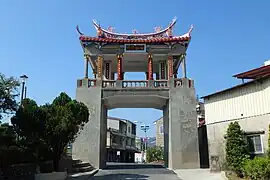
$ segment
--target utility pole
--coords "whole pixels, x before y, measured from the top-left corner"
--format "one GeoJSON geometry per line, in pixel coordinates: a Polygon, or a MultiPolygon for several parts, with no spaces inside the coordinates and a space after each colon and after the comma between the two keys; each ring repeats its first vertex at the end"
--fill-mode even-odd
{"type": "Polygon", "coordinates": [[[141,129],[145,134],[145,142],[144,145],[145,143],[144,147],[145,145],[144,149],[146,153],[147,147],[147,132],[150,128],[150,126],[148,125],[141,125],[141,129]]]}

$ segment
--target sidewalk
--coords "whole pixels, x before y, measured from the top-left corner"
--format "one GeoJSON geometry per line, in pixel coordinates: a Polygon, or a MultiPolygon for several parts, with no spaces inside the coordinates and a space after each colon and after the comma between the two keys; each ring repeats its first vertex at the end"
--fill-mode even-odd
{"type": "Polygon", "coordinates": [[[68,178],[66,179],[71,180],[86,180],[93,176],[100,170],[97,169],[95,169],[89,172],[80,173],[72,174],[68,175],[68,178]]]}
{"type": "Polygon", "coordinates": [[[225,179],[221,172],[213,173],[211,173],[209,169],[181,169],[179,170],[174,170],[174,171],[178,176],[181,180],[225,180],[225,179]]]}

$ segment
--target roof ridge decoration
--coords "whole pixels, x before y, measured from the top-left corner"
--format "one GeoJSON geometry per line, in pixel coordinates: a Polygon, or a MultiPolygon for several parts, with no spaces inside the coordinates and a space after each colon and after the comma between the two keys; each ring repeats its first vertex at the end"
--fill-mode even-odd
{"type": "MultiPolygon", "coordinates": [[[[92,21],[95,28],[97,32],[97,36],[100,38],[107,38],[126,39],[144,39],[155,38],[174,37],[172,33],[173,31],[173,29],[177,21],[177,20],[176,16],[169,25],[165,29],[161,29],[161,27],[159,26],[154,28],[155,30],[155,32],[151,33],[140,33],[136,30],[134,29],[131,34],[125,33],[118,33],[114,32],[114,28],[110,26],[106,29],[101,27],[99,23],[95,20],[92,21]]],[[[192,24],[188,32],[182,36],[188,36],[190,37],[193,29],[193,25],[192,24]]],[[[80,30],[78,25],[76,28],[78,33],[82,36],[84,35],[80,30]]]]}
{"type": "Polygon", "coordinates": [[[182,42],[188,42],[191,38],[191,33],[193,29],[193,25],[192,24],[188,32],[182,35],[178,36],[173,36],[173,29],[177,21],[177,18],[174,18],[165,29],[162,29],[162,28],[158,26],[154,28],[154,32],[150,33],[138,33],[140,32],[134,29],[131,33],[118,33],[113,30],[116,28],[112,28],[110,25],[108,28],[102,28],[100,24],[95,20],[93,20],[93,24],[97,32],[97,36],[95,37],[86,36],[80,31],[79,26],[76,27],[77,31],[80,35],[80,41],[83,42],[92,42],[113,43],[161,43],[182,42]]]}

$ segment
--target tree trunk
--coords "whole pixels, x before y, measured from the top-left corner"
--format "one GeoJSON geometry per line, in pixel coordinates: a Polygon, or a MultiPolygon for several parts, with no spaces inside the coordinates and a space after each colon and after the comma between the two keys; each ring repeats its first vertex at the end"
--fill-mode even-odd
{"type": "Polygon", "coordinates": [[[62,157],[58,154],[55,154],[53,161],[53,167],[55,172],[58,172],[59,170],[59,165],[60,157],[62,157]]]}

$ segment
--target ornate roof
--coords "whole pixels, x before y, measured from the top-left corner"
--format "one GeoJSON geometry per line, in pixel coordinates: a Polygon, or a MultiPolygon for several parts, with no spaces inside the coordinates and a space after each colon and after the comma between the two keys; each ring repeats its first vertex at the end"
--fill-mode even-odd
{"type": "Polygon", "coordinates": [[[176,18],[172,20],[172,21],[167,28],[163,29],[162,31],[160,27],[155,27],[155,32],[151,33],[139,33],[135,30],[134,29],[132,34],[120,33],[113,32],[113,28],[109,27],[107,30],[103,28],[95,21],[93,21],[94,27],[95,27],[97,32],[97,36],[96,37],[92,37],[86,36],[80,31],[78,26],[77,25],[77,30],[80,35],[80,41],[85,42],[91,42],[112,43],[144,43],[148,44],[155,43],[161,43],[180,42],[189,41],[191,38],[191,33],[193,29],[192,25],[189,30],[186,34],[179,36],[173,36],[172,32],[177,20],[176,18]]]}

